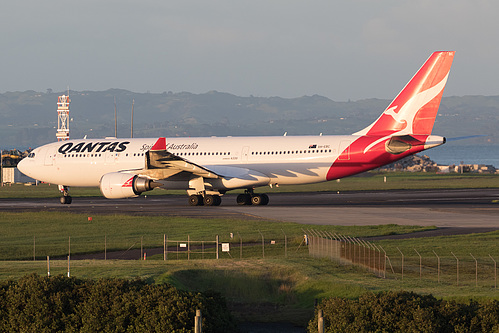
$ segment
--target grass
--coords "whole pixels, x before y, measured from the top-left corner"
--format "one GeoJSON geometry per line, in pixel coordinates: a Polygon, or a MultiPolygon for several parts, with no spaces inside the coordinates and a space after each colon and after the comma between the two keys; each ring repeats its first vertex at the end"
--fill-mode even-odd
{"type": "MultiPolygon", "coordinates": [[[[244,243],[261,243],[261,233],[267,242],[274,240],[278,243],[277,247],[282,246],[285,232],[290,246],[300,245],[304,232],[304,226],[296,223],[274,222],[254,220],[211,219],[153,216],[103,215],[92,216],[92,221],[88,221],[88,215],[58,212],[17,213],[0,212],[0,260],[19,260],[32,259],[34,251],[37,258],[66,256],[70,250],[70,254],[103,252],[106,244],[107,251],[140,248],[141,244],[144,248],[162,247],[164,234],[171,240],[187,241],[188,235],[192,241],[215,241],[218,234],[220,242],[231,242],[238,246],[241,237],[244,243]],[[235,238],[230,238],[231,232],[235,238]]],[[[431,227],[388,225],[378,226],[358,226],[354,227],[336,226],[312,226],[316,230],[361,237],[402,234],[432,229],[431,227]]],[[[244,250],[245,255],[250,254],[249,250],[244,250]]]]}
{"type": "MultiPolygon", "coordinates": [[[[339,181],[333,181],[315,184],[301,185],[285,185],[271,189],[269,192],[275,193],[292,192],[353,191],[394,190],[425,189],[499,188],[499,175],[481,174],[470,173],[466,174],[446,174],[424,173],[394,172],[387,173],[369,172],[356,176],[344,178],[339,181]]],[[[14,184],[9,186],[4,186],[0,188],[0,198],[40,198],[59,197],[60,194],[56,185],[45,184],[41,184],[37,186],[26,186],[22,184],[14,184]]],[[[78,197],[102,196],[98,188],[71,187],[71,196],[78,197]]],[[[156,189],[145,194],[149,195],[185,194],[185,191],[156,189]]],[[[242,191],[233,191],[237,193],[242,191]]]]}
{"type": "MultiPolygon", "coordinates": [[[[222,292],[238,319],[246,321],[287,321],[304,325],[311,317],[315,300],[334,296],[356,298],[366,291],[407,290],[466,301],[471,298],[499,298],[499,294],[494,288],[493,266],[489,254],[499,260],[498,232],[444,237],[375,241],[386,250],[392,265],[385,280],[363,268],[345,265],[330,260],[310,258],[307,247],[301,244],[303,232],[302,225],[254,220],[198,219],[154,216],[97,215],[91,223],[84,214],[41,212],[37,213],[0,213],[0,257],[0,279],[15,279],[29,273],[47,274],[46,256],[66,258],[71,235],[71,254],[103,251],[103,234],[107,235],[108,249],[124,250],[135,244],[139,249],[141,236],[145,248],[162,247],[163,233],[168,234],[169,239],[186,240],[188,235],[195,240],[214,240],[214,235],[219,233],[221,242],[231,242],[231,254],[220,253],[220,260],[201,260],[192,255],[189,261],[183,253],[178,261],[175,254],[170,253],[166,262],[160,254],[148,257],[148,260],[71,260],[71,275],[83,278],[115,277],[132,278],[140,277],[156,283],[168,282],[180,288],[198,291],[214,290],[222,292]],[[239,238],[230,239],[230,232],[242,235],[244,242],[251,243],[243,247],[243,259],[239,258],[239,238]],[[475,287],[475,266],[470,252],[479,260],[479,284],[475,287]],[[451,252],[460,258],[460,285],[456,284],[456,261],[451,252]],[[437,279],[436,257],[433,250],[441,256],[441,270],[440,283],[437,279]],[[419,259],[414,251],[415,247],[423,258],[423,278],[419,279],[419,259]],[[401,256],[399,250],[405,254],[403,280],[401,273],[401,256]],[[283,230],[288,237],[287,254],[285,258],[283,230]],[[33,261],[33,236],[35,236],[37,261],[33,261]],[[259,230],[265,235],[264,259],[259,230]],[[275,240],[277,244],[271,245],[269,240],[275,240]]],[[[384,225],[347,227],[329,226],[307,226],[307,228],[360,237],[376,236],[421,231],[425,228],[410,226],[384,225]]],[[[50,260],[51,275],[67,274],[67,260],[50,260]]]]}
{"type": "MultiPolygon", "coordinates": [[[[403,280],[399,274],[389,274],[386,279],[377,277],[360,267],[344,266],[328,260],[311,258],[305,253],[299,253],[287,258],[275,256],[267,259],[252,259],[190,260],[170,260],[165,262],[161,260],[133,261],[96,261],[88,260],[71,262],[71,275],[83,278],[118,277],[129,278],[140,277],[156,283],[170,283],[182,289],[198,291],[214,290],[223,294],[236,317],[243,321],[287,321],[303,325],[312,317],[314,300],[333,296],[355,298],[368,291],[377,292],[387,290],[407,290],[465,302],[471,299],[499,299],[499,292],[494,289],[493,281],[481,279],[477,288],[472,280],[463,278],[460,286],[456,285],[455,274],[451,270],[446,272],[439,283],[436,279],[436,274],[426,276],[422,279],[406,275],[403,280]]],[[[33,272],[43,275],[47,274],[47,265],[45,261],[32,261],[0,262],[0,278],[14,278],[33,272]]],[[[50,262],[52,275],[67,274],[67,261],[60,260],[50,262]]]]}

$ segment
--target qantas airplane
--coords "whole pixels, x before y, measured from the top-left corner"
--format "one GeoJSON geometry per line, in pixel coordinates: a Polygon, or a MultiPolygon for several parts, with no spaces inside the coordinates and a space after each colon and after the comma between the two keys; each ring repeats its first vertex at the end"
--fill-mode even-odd
{"type": "Polygon", "coordinates": [[[165,138],[129,138],[81,139],[62,141],[45,145],[35,149],[17,165],[19,170],[30,177],[49,183],[59,184],[62,193],[61,204],[70,204],[72,200],[68,192],[70,186],[99,186],[103,195],[108,199],[135,197],[154,188],[173,189],[183,189],[187,191],[190,205],[219,206],[222,197],[228,190],[245,189],[244,194],[237,195],[237,203],[241,205],[268,205],[269,199],[267,195],[253,192],[256,187],[296,184],[318,183],[350,176],[388,164],[418,152],[444,144],[446,139],[440,136],[431,135],[432,129],[454,56],[454,51],[434,52],[420,69],[380,116],[369,126],[351,135],[317,136],[165,138]]]}

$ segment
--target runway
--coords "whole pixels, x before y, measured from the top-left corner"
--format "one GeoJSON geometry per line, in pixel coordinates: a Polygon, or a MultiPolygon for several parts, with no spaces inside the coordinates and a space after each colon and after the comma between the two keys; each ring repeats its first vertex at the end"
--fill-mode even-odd
{"type": "Polygon", "coordinates": [[[499,189],[468,189],[464,190],[423,190],[337,193],[333,192],[291,193],[269,193],[271,203],[267,206],[238,206],[235,199],[236,195],[230,194],[224,196],[222,205],[217,207],[193,207],[188,205],[186,196],[173,195],[153,196],[144,196],[137,198],[110,200],[100,197],[82,198],[74,197],[72,205],[60,205],[58,198],[42,199],[0,199],[0,211],[55,211],[94,214],[118,214],[175,216],[207,218],[261,219],[263,220],[293,222],[305,224],[340,225],[370,225],[389,224],[435,226],[443,228],[464,228],[478,231],[499,229],[499,189]]]}

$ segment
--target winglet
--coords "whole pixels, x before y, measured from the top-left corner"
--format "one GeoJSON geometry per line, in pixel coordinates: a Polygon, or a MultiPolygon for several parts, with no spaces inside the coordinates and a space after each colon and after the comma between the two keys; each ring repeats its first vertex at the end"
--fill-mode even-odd
{"type": "Polygon", "coordinates": [[[150,150],[153,151],[157,151],[166,150],[166,138],[164,137],[160,137],[152,147],[150,150]]]}

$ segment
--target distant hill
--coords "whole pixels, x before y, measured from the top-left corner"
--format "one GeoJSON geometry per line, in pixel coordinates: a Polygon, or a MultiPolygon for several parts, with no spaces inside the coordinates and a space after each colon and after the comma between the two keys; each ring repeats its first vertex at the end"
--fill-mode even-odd
{"type": "MultiPolygon", "coordinates": [[[[160,94],[136,93],[124,90],[113,89],[105,91],[95,91],[71,92],[71,138],[114,136],[114,97],[117,101],[118,119],[118,137],[129,137],[132,100],[134,100],[134,137],[174,136],[281,135],[287,131],[289,135],[334,134],[350,134],[365,127],[377,118],[390,102],[390,100],[372,99],[344,102],[336,102],[318,95],[287,99],[278,97],[242,97],[215,91],[202,94],[164,92],[160,94]]],[[[54,141],[57,124],[57,97],[65,93],[25,91],[0,93],[0,149],[33,147],[54,141]]],[[[443,98],[434,129],[435,134],[451,137],[485,134],[489,137],[463,141],[462,144],[481,143],[498,145],[499,139],[495,134],[499,125],[499,96],[466,96],[443,98]]]]}

